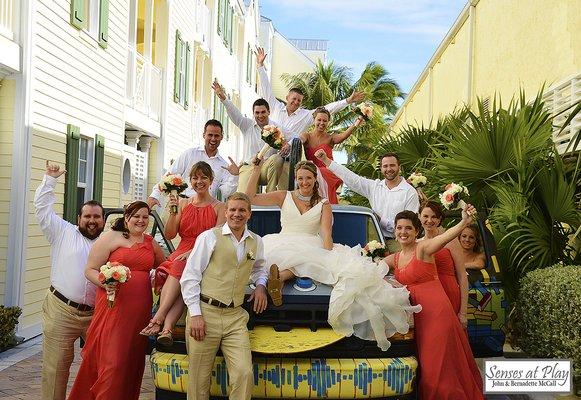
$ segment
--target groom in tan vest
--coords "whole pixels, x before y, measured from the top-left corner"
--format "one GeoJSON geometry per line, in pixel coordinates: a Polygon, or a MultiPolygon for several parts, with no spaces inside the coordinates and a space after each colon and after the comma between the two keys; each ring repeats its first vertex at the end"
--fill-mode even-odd
{"type": "Polygon", "coordinates": [[[226,224],[206,231],[199,235],[188,260],[180,282],[184,301],[189,310],[186,328],[192,338],[187,338],[189,364],[188,399],[209,399],[209,394],[211,373],[218,348],[223,352],[229,376],[229,398],[239,400],[251,398],[253,383],[251,350],[247,326],[249,315],[241,306],[244,300],[245,289],[251,277],[256,287],[249,300],[253,302],[253,310],[259,314],[266,309],[267,303],[266,285],[268,273],[265,263],[261,237],[249,231],[246,226],[251,214],[251,206],[249,198],[245,194],[237,192],[229,196],[226,202],[226,224]]]}

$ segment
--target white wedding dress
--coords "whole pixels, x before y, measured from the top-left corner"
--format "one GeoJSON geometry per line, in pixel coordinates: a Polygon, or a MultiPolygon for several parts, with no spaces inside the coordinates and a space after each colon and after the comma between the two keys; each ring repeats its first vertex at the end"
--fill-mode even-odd
{"type": "Polygon", "coordinates": [[[303,214],[297,208],[289,191],[286,196],[281,209],[281,234],[265,235],[263,239],[265,255],[268,265],[277,264],[280,270],[289,269],[296,275],[302,277],[309,277],[316,281],[332,286],[328,316],[328,322],[336,333],[348,336],[354,335],[364,340],[375,340],[380,348],[385,351],[391,346],[388,338],[397,332],[408,333],[408,313],[421,311],[421,306],[411,306],[409,302],[409,292],[405,287],[394,288],[382,279],[388,272],[385,263],[376,264],[370,258],[362,256],[360,246],[350,247],[334,243],[333,250],[325,250],[319,234],[323,200],[303,214]]]}

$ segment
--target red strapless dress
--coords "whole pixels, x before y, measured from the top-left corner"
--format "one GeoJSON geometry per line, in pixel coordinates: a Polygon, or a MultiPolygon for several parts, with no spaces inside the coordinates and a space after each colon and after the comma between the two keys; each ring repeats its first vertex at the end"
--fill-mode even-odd
{"type": "Polygon", "coordinates": [[[455,265],[450,250],[446,248],[443,248],[434,254],[435,262],[439,279],[444,290],[451,303],[452,307],[456,314],[458,314],[460,310],[461,297],[460,290],[455,271],[455,265]]]}
{"type": "Polygon", "coordinates": [[[399,252],[395,254],[395,276],[397,280],[408,288],[412,305],[420,304],[423,308],[421,312],[414,314],[415,328],[415,337],[420,367],[419,395],[421,400],[475,400],[484,399],[481,375],[475,362],[467,337],[462,328],[439,281],[435,264],[419,260],[414,256],[407,266],[398,269],[399,252]]]}
{"type": "Polygon", "coordinates": [[[183,208],[179,227],[180,243],[176,249],[160,267],[165,267],[170,271],[169,274],[179,280],[181,277],[186,264],[187,259],[181,260],[175,260],[175,258],[184,253],[193,249],[197,237],[203,232],[214,227],[217,221],[217,216],[214,208],[212,204],[202,207],[198,207],[191,203],[189,203],[183,208]]]}
{"type": "Polygon", "coordinates": [[[120,285],[117,291],[113,308],[109,308],[105,289],[97,288],[95,311],[87,333],[87,340],[81,353],[82,362],[68,400],[138,400],[145,364],[145,357],[147,349],[147,337],[138,334],[150,319],[152,303],[152,294],[149,271],[154,267],[155,258],[151,236],[145,235],[143,243],[137,243],[130,248],[120,247],[110,254],[109,261],[117,261],[131,269],[131,279],[120,285]]]}
{"type": "Polygon", "coordinates": [[[337,189],[343,182],[326,167],[324,163],[314,156],[316,150],[323,149],[329,159],[333,160],[333,147],[326,144],[322,144],[318,146],[313,148],[305,147],[306,158],[316,164],[320,171],[328,187],[328,197],[329,203],[334,204],[338,204],[337,189]]]}

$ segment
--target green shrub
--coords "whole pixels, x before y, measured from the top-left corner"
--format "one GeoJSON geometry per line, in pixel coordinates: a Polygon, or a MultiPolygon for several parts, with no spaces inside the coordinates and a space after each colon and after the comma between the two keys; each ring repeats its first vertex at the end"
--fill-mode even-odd
{"type": "Polygon", "coordinates": [[[22,310],[18,307],[7,307],[0,305],[0,352],[3,351],[16,344],[15,335],[15,327],[18,323],[18,319],[21,314],[22,310]]]}
{"type": "Polygon", "coordinates": [[[576,376],[581,375],[581,266],[568,266],[556,265],[549,268],[540,269],[530,272],[522,279],[520,291],[515,307],[516,344],[531,357],[540,358],[561,358],[572,359],[576,376]]]}

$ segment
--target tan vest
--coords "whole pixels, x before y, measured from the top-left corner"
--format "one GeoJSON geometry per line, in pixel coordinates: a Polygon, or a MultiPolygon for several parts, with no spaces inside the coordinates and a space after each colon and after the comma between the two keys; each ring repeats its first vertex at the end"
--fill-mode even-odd
{"type": "Polygon", "coordinates": [[[249,280],[253,265],[255,261],[257,245],[254,238],[250,236],[245,239],[245,253],[241,262],[239,263],[234,245],[230,235],[222,235],[222,227],[216,227],[213,230],[217,240],[215,248],[210,258],[209,264],[203,273],[201,283],[201,294],[221,302],[228,305],[233,302],[235,306],[239,306],[243,303],[244,299],[245,290],[249,280]],[[252,259],[248,259],[250,255],[252,259]]]}

